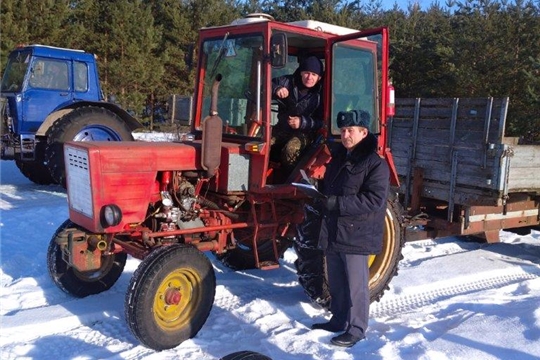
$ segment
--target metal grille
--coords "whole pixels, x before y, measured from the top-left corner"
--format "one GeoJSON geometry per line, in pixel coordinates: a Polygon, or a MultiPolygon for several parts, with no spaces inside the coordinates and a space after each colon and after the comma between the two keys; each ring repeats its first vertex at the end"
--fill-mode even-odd
{"type": "Polygon", "coordinates": [[[70,208],[91,218],[93,217],[92,194],[90,175],[90,169],[88,157],[88,153],[84,150],[66,146],[64,151],[66,166],[66,170],[68,189],[68,199],[70,208]]]}

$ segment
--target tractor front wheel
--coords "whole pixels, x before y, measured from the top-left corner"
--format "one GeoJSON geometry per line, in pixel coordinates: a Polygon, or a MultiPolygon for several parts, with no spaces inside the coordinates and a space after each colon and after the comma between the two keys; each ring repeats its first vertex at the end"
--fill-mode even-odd
{"type": "Polygon", "coordinates": [[[68,219],[57,230],[50,242],[47,254],[47,262],[49,274],[56,285],[65,292],[73,296],[81,298],[103,292],[111,288],[116,282],[122,273],[127,259],[127,254],[122,252],[109,255],[103,255],[101,258],[101,267],[96,270],[82,272],[69,265],[64,261],[62,248],[55,241],[57,234],[66,229],[72,228],[84,231],[68,219]]]}
{"type": "Polygon", "coordinates": [[[125,305],[125,314],[128,326],[133,334],[143,345],[158,351],[175,347],[184,341],[195,336],[207,320],[214,301],[216,283],[214,270],[208,258],[195,247],[179,244],[160,247],[153,251],[142,261],[132,277],[126,296],[125,305]]]}

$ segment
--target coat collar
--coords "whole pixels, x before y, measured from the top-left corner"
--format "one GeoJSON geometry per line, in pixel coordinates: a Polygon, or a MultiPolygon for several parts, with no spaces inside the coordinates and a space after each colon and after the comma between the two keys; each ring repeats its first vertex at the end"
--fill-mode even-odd
{"type": "MultiPolygon", "coordinates": [[[[348,159],[349,162],[354,163],[359,162],[361,158],[375,151],[376,151],[378,142],[376,136],[370,132],[353,150],[351,154],[348,159]]],[[[345,159],[347,156],[347,149],[340,145],[337,155],[341,158],[345,159]]]]}

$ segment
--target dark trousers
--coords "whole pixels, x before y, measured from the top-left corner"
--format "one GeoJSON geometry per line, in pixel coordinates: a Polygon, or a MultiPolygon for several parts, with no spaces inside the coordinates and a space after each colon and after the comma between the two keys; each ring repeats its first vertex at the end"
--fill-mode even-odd
{"type": "Polygon", "coordinates": [[[330,308],[332,315],[331,323],[342,326],[351,334],[358,337],[364,337],[368,325],[370,300],[369,289],[369,275],[368,256],[364,255],[350,254],[327,252],[326,255],[329,287],[331,298],[331,306],[330,308]]]}

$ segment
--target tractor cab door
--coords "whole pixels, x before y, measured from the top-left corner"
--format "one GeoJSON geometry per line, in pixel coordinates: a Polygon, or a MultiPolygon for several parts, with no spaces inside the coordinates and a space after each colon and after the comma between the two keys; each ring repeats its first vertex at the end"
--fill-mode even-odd
{"type": "Polygon", "coordinates": [[[330,137],[339,138],[340,132],[337,126],[337,117],[339,112],[355,110],[365,110],[371,115],[370,131],[379,136],[379,150],[385,149],[385,142],[386,106],[388,95],[387,91],[388,81],[388,33],[386,27],[373,30],[363,31],[333,38],[329,40],[329,51],[331,55],[327,67],[327,74],[326,83],[330,85],[327,94],[327,100],[330,105],[330,122],[328,126],[330,137]]]}
{"type": "Polygon", "coordinates": [[[47,116],[59,106],[72,100],[71,83],[71,61],[59,59],[54,59],[34,57],[28,71],[26,84],[22,99],[22,117],[24,125],[22,131],[36,132],[47,116]]]}
{"type": "MultiPolygon", "coordinates": [[[[356,110],[362,110],[371,114],[370,131],[378,136],[379,146],[379,153],[383,154],[386,143],[386,107],[382,105],[387,103],[388,63],[388,35],[386,27],[377,29],[351,33],[344,35],[327,38],[323,47],[318,47],[316,40],[307,41],[307,36],[297,37],[298,43],[294,43],[295,38],[289,38],[289,49],[292,43],[298,45],[311,44],[310,48],[291,47],[301,54],[326,54],[324,67],[325,71],[323,79],[323,119],[325,123],[324,135],[331,140],[328,144],[340,139],[340,131],[337,125],[338,113],[356,110]]],[[[300,170],[304,170],[309,177],[320,178],[324,175],[325,165],[329,160],[330,154],[327,144],[317,140],[304,152],[297,166],[287,177],[283,184],[288,184],[300,179],[300,170]]],[[[295,54],[290,49],[288,55],[295,54]]]]}

